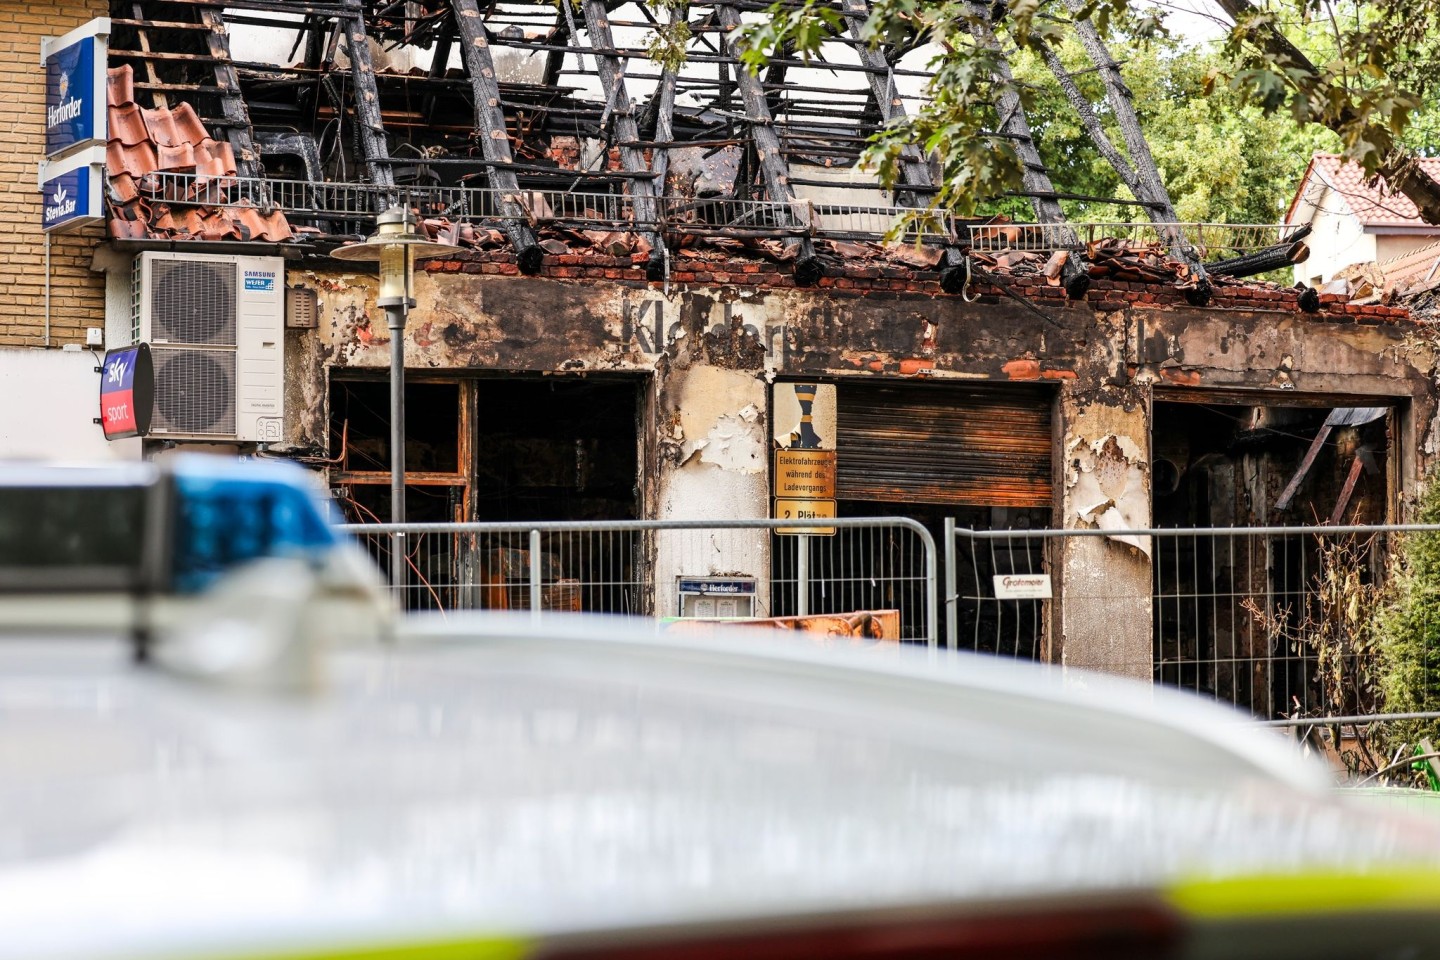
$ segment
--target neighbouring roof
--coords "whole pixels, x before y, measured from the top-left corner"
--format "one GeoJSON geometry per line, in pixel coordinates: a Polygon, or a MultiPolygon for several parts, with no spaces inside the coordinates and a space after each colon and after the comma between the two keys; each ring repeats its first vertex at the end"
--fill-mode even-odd
{"type": "MultiPolygon", "coordinates": [[[[1361,166],[1338,155],[1318,153],[1312,157],[1285,217],[1285,223],[1309,222],[1314,215],[1320,186],[1327,187],[1339,194],[1348,208],[1364,227],[1411,226],[1429,226],[1420,219],[1417,207],[1408,197],[1392,191],[1382,177],[1368,177],[1361,166]]],[[[1421,169],[1434,179],[1440,180],[1440,157],[1418,159],[1421,169]]],[[[1440,236],[1440,226],[1435,226],[1436,233],[1440,236]]]]}

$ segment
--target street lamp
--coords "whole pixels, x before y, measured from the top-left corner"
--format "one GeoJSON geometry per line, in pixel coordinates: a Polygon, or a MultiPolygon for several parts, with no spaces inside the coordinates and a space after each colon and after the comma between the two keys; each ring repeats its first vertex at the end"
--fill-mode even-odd
{"type": "MultiPolygon", "coordinates": [[[[331,253],[336,259],[377,263],[379,270],[379,294],[376,304],[384,309],[391,341],[390,371],[391,375],[391,523],[405,523],[404,331],[409,309],[413,306],[413,275],[415,261],[460,252],[462,247],[434,241],[414,231],[415,220],[409,209],[396,205],[378,215],[376,233],[362,242],[339,247],[331,253]]],[[[397,553],[394,573],[398,584],[404,575],[402,550],[397,553]]]]}

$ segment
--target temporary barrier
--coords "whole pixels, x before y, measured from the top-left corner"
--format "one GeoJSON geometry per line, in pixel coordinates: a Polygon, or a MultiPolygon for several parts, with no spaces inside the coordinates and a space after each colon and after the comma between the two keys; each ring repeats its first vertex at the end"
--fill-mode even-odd
{"type": "Polygon", "coordinates": [[[1378,694],[1378,642],[1374,624],[1397,536],[1417,543],[1440,534],[1440,526],[1299,527],[1113,530],[966,530],[949,523],[944,538],[944,614],[947,646],[1049,662],[1080,663],[1153,680],[1227,701],[1267,720],[1295,716],[1367,714],[1373,712],[1378,694]]]}
{"type": "Polygon", "coordinates": [[[805,616],[899,610],[901,639],[934,645],[938,638],[938,572],[935,539],[923,525],[906,517],[825,519],[823,527],[797,527],[795,520],[547,522],[543,523],[357,524],[342,528],[363,539],[391,574],[407,609],[489,609],[578,611],[705,619],[805,616]]]}

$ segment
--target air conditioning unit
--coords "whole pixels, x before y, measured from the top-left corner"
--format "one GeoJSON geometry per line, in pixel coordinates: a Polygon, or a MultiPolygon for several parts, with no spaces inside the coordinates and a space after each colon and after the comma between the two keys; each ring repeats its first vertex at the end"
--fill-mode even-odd
{"type": "Polygon", "coordinates": [[[274,442],[283,440],[284,328],[284,270],[282,258],[157,252],[142,252],[135,257],[132,294],[132,341],[149,343],[154,373],[154,406],[151,422],[151,436],[188,440],[274,442]]]}

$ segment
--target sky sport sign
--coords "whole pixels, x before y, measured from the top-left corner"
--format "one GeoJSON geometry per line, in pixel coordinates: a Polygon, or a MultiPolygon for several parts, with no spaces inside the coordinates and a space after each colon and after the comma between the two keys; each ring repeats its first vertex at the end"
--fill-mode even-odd
{"type": "Polygon", "coordinates": [[[100,422],[107,440],[111,440],[148,435],[153,401],[153,367],[147,344],[142,343],[107,352],[102,367],[100,399],[100,422]]]}

